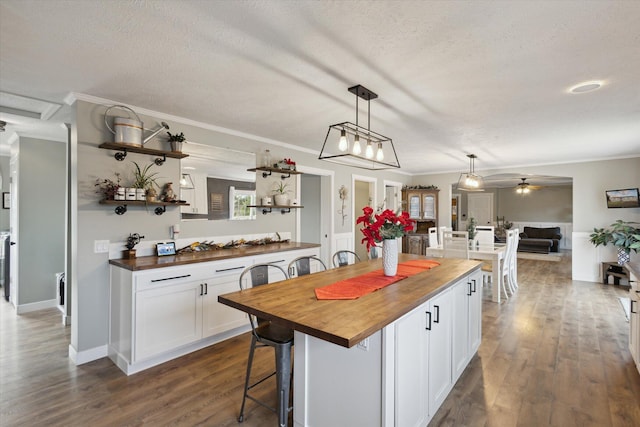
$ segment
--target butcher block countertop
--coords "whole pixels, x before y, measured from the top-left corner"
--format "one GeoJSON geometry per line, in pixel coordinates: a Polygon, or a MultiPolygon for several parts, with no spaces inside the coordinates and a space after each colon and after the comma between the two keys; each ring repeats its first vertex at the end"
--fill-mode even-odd
{"type": "Polygon", "coordinates": [[[130,259],[113,259],[108,262],[112,265],[117,266],[128,270],[135,271],[152,269],[175,266],[197,263],[216,261],[235,258],[260,255],[277,252],[315,248],[321,246],[318,244],[295,242],[288,242],[286,243],[274,243],[266,245],[246,246],[236,248],[207,251],[194,252],[176,255],[159,257],[155,256],[147,256],[130,259]]]}
{"type": "MultiPolygon", "coordinates": [[[[347,266],[219,296],[218,301],[224,304],[265,319],[271,320],[303,333],[349,348],[391,323],[449,287],[465,276],[481,267],[482,262],[461,259],[439,258],[441,265],[390,285],[355,300],[317,300],[314,292],[315,288],[324,286],[382,268],[381,259],[362,262],[347,266]]],[[[399,254],[399,262],[423,258],[415,255],[399,254]]]]}

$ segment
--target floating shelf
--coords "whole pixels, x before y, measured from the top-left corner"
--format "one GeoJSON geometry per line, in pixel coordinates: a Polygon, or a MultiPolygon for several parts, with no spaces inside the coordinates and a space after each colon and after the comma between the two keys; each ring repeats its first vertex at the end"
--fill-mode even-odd
{"type": "Polygon", "coordinates": [[[165,151],[163,150],[153,149],[131,145],[105,142],[99,145],[99,148],[119,151],[113,155],[117,159],[115,160],[121,161],[125,159],[128,152],[161,156],[154,160],[156,165],[160,166],[165,162],[167,157],[172,158],[181,159],[189,156],[189,155],[181,152],[165,151]]]}
{"type": "Polygon", "coordinates": [[[282,169],[278,168],[266,167],[259,167],[255,168],[248,169],[246,170],[251,172],[262,171],[263,178],[266,178],[272,175],[272,173],[280,173],[283,180],[290,177],[292,175],[298,175],[304,173],[294,170],[282,169]]]}
{"type": "Polygon", "coordinates": [[[304,207],[299,205],[287,206],[265,205],[250,205],[247,207],[262,209],[262,213],[266,215],[266,214],[271,213],[273,209],[280,209],[282,214],[290,213],[292,208],[293,209],[299,209],[304,207]]]}
{"type": "Polygon", "coordinates": [[[139,201],[135,200],[102,200],[98,203],[105,205],[116,205],[115,214],[122,215],[127,212],[127,206],[155,206],[154,213],[157,215],[161,215],[166,211],[166,206],[189,206],[188,203],[160,202],[139,201]]]}

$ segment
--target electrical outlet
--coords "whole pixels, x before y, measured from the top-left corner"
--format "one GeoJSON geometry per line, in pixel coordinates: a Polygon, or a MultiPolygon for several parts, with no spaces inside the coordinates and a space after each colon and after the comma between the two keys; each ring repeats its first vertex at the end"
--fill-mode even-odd
{"type": "Polygon", "coordinates": [[[95,240],[94,243],[94,253],[108,253],[109,251],[110,240],[95,240]]]}
{"type": "Polygon", "coordinates": [[[368,351],[369,349],[369,338],[365,338],[365,339],[358,343],[357,346],[359,348],[363,350],[364,351],[368,351]]]}

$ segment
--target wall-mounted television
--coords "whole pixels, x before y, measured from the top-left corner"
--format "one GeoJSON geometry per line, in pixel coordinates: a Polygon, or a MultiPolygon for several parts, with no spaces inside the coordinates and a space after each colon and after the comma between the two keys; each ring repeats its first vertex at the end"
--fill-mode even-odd
{"type": "Polygon", "coordinates": [[[640,196],[638,188],[632,188],[630,189],[606,190],[606,199],[608,208],[633,208],[640,207],[640,196]]]}

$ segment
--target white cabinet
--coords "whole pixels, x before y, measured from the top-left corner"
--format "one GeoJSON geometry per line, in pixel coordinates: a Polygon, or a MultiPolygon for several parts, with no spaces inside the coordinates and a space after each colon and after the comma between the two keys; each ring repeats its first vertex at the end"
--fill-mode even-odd
{"type": "Polygon", "coordinates": [[[274,252],[269,254],[138,271],[132,271],[111,265],[110,306],[109,357],[128,375],[221,341],[249,330],[249,323],[246,313],[219,303],[217,296],[239,290],[239,277],[244,268],[259,262],[275,262],[286,270],[288,263],[296,257],[304,255],[317,255],[319,248],[274,252]]]}
{"type": "Polygon", "coordinates": [[[181,206],[181,213],[208,215],[207,175],[199,174],[191,174],[190,177],[194,188],[180,188],[180,199],[186,201],[190,206],[181,206]]]}
{"type": "Polygon", "coordinates": [[[477,350],[481,339],[481,306],[482,300],[481,273],[479,269],[393,323],[394,333],[394,426],[426,426],[445,399],[477,350]]]}
{"type": "Polygon", "coordinates": [[[640,288],[638,282],[638,278],[633,271],[630,271],[629,282],[630,280],[631,287],[629,291],[630,303],[629,336],[629,349],[638,371],[640,372],[640,288]]]}
{"type": "Polygon", "coordinates": [[[395,324],[395,421],[395,426],[412,426],[419,427],[426,426],[429,414],[428,405],[429,400],[428,365],[429,342],[426,328],[429,303],[426,303],[397,320],[395,324]]]}
{"type": "Polygon", "coordinates": [[[461,375],[471,358],[477,351],[481,341],[482,315],[481,311],[482,305],[481,272],[475,272],[467,279],[459,282],[452,288],[453,298],[453,318],[452,322],[453,332],[452,350],[453,370],[453,381],[455,382],[461,375]]]}
{"type": "Polygon", "coordinates": [[[155,355],[198,340],[202,335],[202,324],[201,315],[202,311],[201,282],[189,282],[165,286],[137,292],[135,296],[135,333],[133,361],[142,360],[155,355]]]}
{"type": "Polygon", "coordinates": [[[445,399],[452,387],[452,359],[451,355],[453,307],[451,289],[449,289],[430,300],[428,313],[430,313],[427,323],[427,333],[429,340],[428,363],[429,403],[429,415],[432,416],[445,399]]]}

